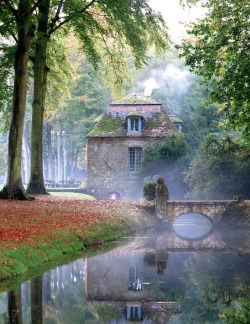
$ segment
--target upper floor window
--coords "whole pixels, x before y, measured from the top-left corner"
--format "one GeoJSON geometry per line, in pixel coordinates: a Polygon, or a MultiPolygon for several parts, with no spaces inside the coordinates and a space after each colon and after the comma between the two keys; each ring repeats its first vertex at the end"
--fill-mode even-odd
{"type": "Polygon", "coordinates": [[[129,150],[129,172],[134,173],[140,173],[142,170],[142,163],[143,151],[142,147],[130,147],[129,150]]]}
{"type": "Polygon", "coordinates": [[[142,124],[142,120],[141,117],[128,117],[127,122],[127,129],[128,133],[141,133],[142,124]]]}

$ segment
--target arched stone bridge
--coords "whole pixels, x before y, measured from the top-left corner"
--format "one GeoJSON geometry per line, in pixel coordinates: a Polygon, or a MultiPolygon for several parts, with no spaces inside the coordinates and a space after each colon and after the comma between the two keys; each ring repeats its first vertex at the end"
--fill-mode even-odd
{"type": "Polygon", "coordinates": [[[238,203],[234,200],[223,200],[219,201],[219,200],[212,201],[212,200],[207,201],[203,201],[167,201],[166,206],[166,218],[170,221],[174,221],[175,218],[183,214],[192,212],[196,212],[204,215],[208,217],[214,224],[219,224],[222,219],[224,215],[228,210],[228,208],[238,203]]]}

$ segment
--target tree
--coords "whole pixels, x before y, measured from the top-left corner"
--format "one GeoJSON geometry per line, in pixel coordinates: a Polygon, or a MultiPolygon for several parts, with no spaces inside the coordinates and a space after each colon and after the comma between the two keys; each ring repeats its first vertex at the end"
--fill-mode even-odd
{"type": "Polygon", "coordinates": [[[191,190],[189,194],[189,198],[200,199],[232,199],[234,195],[244,195],[247,199],[250,195],[250,189],[249,182],[246,176],[250,171],[250,152],[248,147],[240,143],[238,138],[232,138],[228,136],[224,137],[220,135],[211,134],[206,137],[186,174],[185,179],[191,190]]]}
{"type": "Polygon", "coordinates": [[[206,9],[206,16],[190,27],[189,34],[194,37],[185,40],[181,46],[181,56],[185,56],[186,62],[195,73],[202,76],[211,85],[212,89],[210,96],[212,101],[220,104],[219,111],[224,111],[226,115],[225,125],[243,133],[249,140],[250,134],[250,116],[249,112],[250,106],[249,100],[250,94],[250,67],[249,63],[250,57],[249,26],[249,21],[250,9],[248,0],[207,0],[204,5],[206,9]]]}
{"type": "Polygon", "coordinates": [[[168,186],[171,199],[181,199],[186,192],[186,187],[183,181],[182,177],[182,173],[187,166],[188,158],[188,147],[186,143],[183,135],[175,136],[177,135],[172,135],[166,137],[163,141],[152,147],[145,149],[143,162],[144,168],[144,174],[148,176],[152,176],[158,174],[165,178],[168,186]]]}
{"type": "Polygon", "coordinates": [[[34,81],[39,78],[38,90],[43,85],[44,89],[34,97],[35,110],[32,121],[32,133],[34,140],[31,144],[31,152],[33,152],[31,158],[31,179],[28,188],[28,193],[45,193],[42,170],[42,146],[41,139],[44,110],[44,105],[46,93],[46,49],[51,35],[59,29],[64,28],[66,24],[71,27],[82,42],[82,49],[96,69],[102,58],[100,55],[100,44],[102,43],[110,60],[111,65],[116,73],[116,82],[120,82],[122,78],[119,74],[119,69],[124,63],[124,56],[122,52],[123,47],[127,43],[132,50],[135,58],[135,65],[140,66],[146,55],[149,45],[154,44],[157,49],[166,48],[168,40],[164,22],[161,16],[155,14],[147,3],[147,1],[138,1],[132,2],[122,1],[118,2],[113,0],[106,1],[98,0],[80,2],[76,1],[61,1],[54,10],[55,14],[50,20],[49,12],[52,8],[53,4],[50,0],[43,0],[39,4],[40,16],[38,13],[38,30],[37,43],[38,49],[35,53],[34,58],[34,63],[38,62],[38,75],[34,75],[34,81]],[[41,18],[43,24],[39,25],[39,17],[41,18]]]}
{"type": "Polygon", "coordinates": [[[47,85],[47,74],[49,69],[47,66],[47,60],[48,32],[48,28],[50,8],[50,0],[41,0],[38,6],[37,23],[37,30],[35,42],[34,56],[32,58],[33,66],[34,90],[33,94],[32,113],[31,147],[31,168],[30,179],[27,191],[29,193],[46,194],[43,178],[43,153],[42,140],[43,132],[44,114],[47,85]]]}
{"type": "Polygon", "coordinates": [[[13,93],[12,112],[9,132],[8,151],[8,165],[7,184],[1,192],[1,197],[7,197],[23,199],[27,199],[24,193],[21,174],[22,144],[22,140],[27,89],[27,67],[29,59],[29,53],[32,40],[34,36],[34,26],[32,22],[31,15],[36,8],[36,4],[33,8],[31,0],[20,0],[17,7],[11,6],[9,1],[3,1],[1,3],[1,15],[11,12],[12,15],[15,21],[16,33],[16,45],[14,57],[14,86],[13,93]]]}
{"type": "Polygon", "coordinates": [[[86,135],[94,126],[95,120],[106,108],[110,101],[110,90],[103,86],[103,82],[100,76],[100,72],[94,71],[86,60],[84,66],[78,69],[79,78],[74,86],[70,85],[71,97],[65,101],[64,107],[58,111],[54,119],[54,129],[61,129],[64,160],[64,169],[68,168],[68,175],[64,174],[64,179],[58,179],[65,181],[68,176],[75,178],[75,172],[78,167],[85,168],[85,157],[86,135]]]}
{"type": "MultiPolygon", "coordinates": [[[[99,52],[100,41],[102,40],[106,46],[107,52],[111,58],[111,62],[116,70],[123,62],[120,50],[122,45],[126,40],[134,52],[137,65],[141,63],[148,47],[148,36],[152,37],[154,34],[155,40],[155,44],[159,47],[163,47],[167,44],[163,38],[164,34],[162,30],[157,27],[163,27],[163,21],[157,16],[152,13],[146,2],[138,4],[130,4],[126,2],[117,4],[116,2],[112,1],[105,2],[101,1],[94,1],[82,3],[65,1],[57,7],[55,16],[49,21],[47,16],[47,26],[44,25],[43,39],[42,44],[44,52],[43,57],[46,63],[46,44],[53,33],[66,24],[70,24],[83,43],[83,49],[89,59],[96,68],[98,63],[101,59],[99,52]],[[142,33],[142,28],[146,21],[151,28],[150,32],[142,33]],[[124,15],[130,18],[129,27],[124,19],[124,15]],[[133,43],[136,36],[138,43],[133,43]],[[135,18],[140,19],[140,25],[138,22],[135,18]],[[67,12],[67,18],[63,15],[67,12]],[[133,31],[130,29],[133,24],[133,31]],[[147,17],[143,11],[147,12],[147,17]],[[137,30],[138,34],[133,33],[137,30]],[[47,27],[47,33],[44,32],[47,27]],[[151,17],[151,21],[147,18],[151,17]],[[112,41],[114,45],[112,49],[112,41]],[[106,28],[103,27],[106,23],[106,28]]],[[[29,193],[44,193],[41,159],[42,151],[42,147],[40,142],[40,148],[36,146],[34,150],[32,147],[32,152],[41,152],[36,156],[30,157],[34,163],[34,169],[36,174],[31,180],[28,189],[29,193]]],[[[37,132],[36,140],[38,144],[41,138],[42,128],[41,123],[34,118],[32,129],[37,132]]],[[[34,102],[41,102],[40,112],[36,110],[35,116],[42,121],[44,112],[43,101],[40,96],[40,100],[34,100],[34,102]]]]}
{"type": "Polygon", "coordinates": [[[183,97],[181,101],[180,108],[179,116],[183,122],[182,131],[189,146],[192,152],[192,156],[194,153],[195,155],[197,150],[203,141],[205,137],[210,133],[218,133],[222,131],[218,124],[222,121],[223,116],[219,116],[217,112],[217,105],[208,105],[207,102],[208,98],[209,90],[208,86],[199,84],[201,78],[193,78],[191,82],[187,93],[183,97]]]}
{"type": "MultiPolygon", "coordinates": [[[[24,195],[16,195],[16,191],[23,194],[23,187],[21,177],[21,140],[23,128],[23,119],[25,110],[27,65],[31,42],[34,36],[33,19],[38,27],[35,52],[34,63],[38,62],[38,54],[42,61],[40,65],[35,65],[36,75],[43,90],[36,92],[33,106],[36,111],[32,127],[34,131],[31,150],[33,155],[35,151],[38,156],[30,158],[33,160],[31,168],[33,172],[29,186],[29,192],[40,193],[44,191],[41,161],[41,153],[42,147],[39,143],[42,139],[42,128],[46,91],[47,55],[46,48],[52,34],[58,30],[64,28],[66,24],[77,34],[83,44],[82,48],[96,69],[102,58],[99,51],[100,43],[104,44],[106,51],[105,55],[110,57],[110,61],[116,73],[118,83],[122,79],[118,68],[124,65],[123,47],[128,45],[131,49],[135,58],[135,63],[138,67],[144,62],[149,46],[155,45],[156,49],[165,49],[168,42],[167,30],[163,18],[152,10],[147,1],[118,1],[111,0],[75,1],[63,0],[58,2],[43,0],[37,2],[30,0],[19,0],[17,9],[8,0],[2,0],[1,10],[2,14],[7,12],[9,19],[11,13],[15,18],[18,37],[15,68],[18,75],[17,66],[22,68],[22,88],[19,87],[19,79],[15,77],[14,102],[22,100],[21,115],[16,109],[20,107],[17,103],[13,104],[11,128],[10,129],[8,175],[7,184],[2,194],[6,197],[24,197],[24,195]],[[38,46],[42,50],[42,54],[37,51],[38,46]],[[33,15],[35,8],[37,12],[33,15]],[[25,45],[22,52],[23,43],[25,45]]],[[[10,31],[7,21],[5,27],[10,31]]]]}

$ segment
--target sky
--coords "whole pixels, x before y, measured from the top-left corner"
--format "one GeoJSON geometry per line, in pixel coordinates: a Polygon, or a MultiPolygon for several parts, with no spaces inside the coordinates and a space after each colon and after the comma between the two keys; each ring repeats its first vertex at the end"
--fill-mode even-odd
{"type": "Polygon", "coordinates": [[[187,8],[184,10],[180,5],[178,0],[150,0],[149,2],[152,8],[157,11],[161,12],[169,28],[170,34],[173,41],[177,41],[185,36],[185,29],[184,24],[188,22],[193,21],[200,16],[202,11],[200,7],[195,7],[191,9],[187,8]]]}

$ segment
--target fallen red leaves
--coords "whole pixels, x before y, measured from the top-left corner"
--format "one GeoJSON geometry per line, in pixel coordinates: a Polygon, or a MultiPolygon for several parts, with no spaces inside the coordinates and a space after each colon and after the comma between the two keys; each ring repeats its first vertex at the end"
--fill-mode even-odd
{"type": "Polygon", "coordinates": [[[84,237],[84,230],[88,231],[90,227],[100,223],[104,223],[108,220],[114,220],[128,213],[132,213],[136,212],[137,208],[133,202],[119,201],[115,201],[111,200],[105,201],[81,200],[50,196],[37,196],[35,201],[22,201],[0,200],[0,249],[13,244],[28,243],[30,241],[34,242],[39,236],[44,236],[48,239],[53,239],[53,232],[61,228],[66,227],[73,233],[81,233],[84,237]]]}

